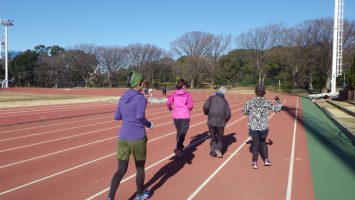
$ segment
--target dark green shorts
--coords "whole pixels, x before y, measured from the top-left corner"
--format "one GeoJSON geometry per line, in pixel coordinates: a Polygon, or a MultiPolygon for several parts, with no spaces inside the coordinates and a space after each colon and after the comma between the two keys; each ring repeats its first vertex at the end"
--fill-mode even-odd
{"type": "Polygon", "coordinates": [[[122,140],[118,140],[117,143],[117,159],[122,160],[129,160],[130,155],[132,154],[136,162],[137,161],[146,160],[146,150],[147,138],[145,137],[144,139],[140,140],[126,141],[122,140]]]}

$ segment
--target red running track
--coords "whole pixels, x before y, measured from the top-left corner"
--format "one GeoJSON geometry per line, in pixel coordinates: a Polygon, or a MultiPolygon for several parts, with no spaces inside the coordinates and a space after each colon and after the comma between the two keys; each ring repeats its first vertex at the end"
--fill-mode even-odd
{"type": "MultiPolygon", "coordinates": [[[[162,104],[147,107],[147,118],[151,120],[156,124],[156,128],[152,130],[147,130],[148,140],[148,158],[146,164],[146,184],[154,193],[151,199],[219,199],[223,198],[234,199],[285,199],[288,194],[293,199],[313,199],[313,192],[310,173],[303,127],[299,120],[303,116],[297,97],[281,95],[285,110],[279,114],[273,115],[270,119],[270,132],[269,137],[273,140],[273,144],[269,146],[270,156],[273,162],[273,167],[264,167],[259,161],[259,169],[253,170],[250,166],[251,155],[248,146],[245,142],[247,138],[247,119],[241,114],[241,108],[251,95],[228,95],[228,100],[233,111],[232,117],[225,131],[225,153],[223,159],[212,159],[209,155],[209,141],[206,137],[207,133],[206,117],[202,113],[201,107],[207,93],[193,93],[195,104],[185,145],[190,145],[183,160],[172,160],[172,151],[175,145],[175,131],[170,114],[162,104]],[[292,154],[294,135],[296,135],[293,161],[290,160],[292,154]]],[[[0,190],[0,199],[104,199],[107,195],[107,190],[112,176],[117,166],[117,162],[115,158],[117,130],[121,123],[112,120],[113,113],[102,114],[85,116],[10,126],[0,128],[0,175],[1,179],[0,190]]],[[[131,199],[135,192],[134,164],[130,163],[127,173],[117,192],[117,199],[131,199]]],[[[96,108],[98,113],[105,108],[96,108]]],[[[65,109],[70,113],[70,109],[65,109]]]]}

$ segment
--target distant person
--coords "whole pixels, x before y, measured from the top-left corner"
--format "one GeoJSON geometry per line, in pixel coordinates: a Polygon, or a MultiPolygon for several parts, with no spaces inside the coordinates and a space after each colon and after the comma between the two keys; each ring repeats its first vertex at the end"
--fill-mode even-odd
{"type": "Polygon", "coordinates": [[[231,117],[231,111],[228,103],[225,97],[227,90],[225,87],[221,87],[215,95],[208,98],[208,100],[204,103],[203,108],[204,114],[208,116],[208,122],[207,122],[211,138],[210,143],[210,153],[211,157],[217,157],[221,158],[223,157],[222,153],[224,129],[227,123],[231,117]]]}
{"type": "Polygon", "coordinates": [[[265,86],[261,85],[256,85],[255,92],[256,96],[247,102],[242,110],[244,114],[249,116],[249,121],[248,125],[249,129],[249,134],[252,138],[252,168],[257,170],[258,152],[259,148],[264,158],[264,166],[272,166],[271,162],[268,156],[268,148],[266,143],[266,139],[269,131],[269,111],[280,112],[282,107],[282,104],[277,96],[275,98],[275,104],[265,98],[266,91],[265,86]]]}
{"type": "Polygon", "coordinates": [[[119,102],[114,116],[115,120],[123,120],[123,121],[118,138],[117,145],[117,150],[118,168],[112,178],[108,199],[106,200],[113,200],[119,185],[128,168],[128,163],[131,153],[135,161],[136,171],[136,179],[137,189],[136,200],[141,200],[148,199],[150,195],[149,191],[143,189],[144,180],[145,176],[144,169],[146,157],[146,148],[147,140],[145,127],[150,128],[154,127],[153,123],[147,120],[145,114],[147,100],[141,92],[144,85],[142,78],[142,75],[134,71],[129,74],[128,82],[131,88],[125,92],[119,102]]]}
{"type": "Polygon", "coordinates": [[[167,89],[165,85],[163,89],[162,88],[163,97],[166,97],[167,89]]]}
{"type": "Polygon", "coordinates": [[[172,113],[174,122],[177,132],[177,137],[176,148],[174,149],[175,157],[179,158],[183,155],[184,149],[184,145],[183,145],[185,138],[186,135],[189,128],[190,118],[190,112],[193,108],[193,101],[191,95],[186,91],[187,85],[186,81],[183,79],[179,79],[176,86],[176,91],[168,98],[167,105],[168,109],[173,112],[172,113]]]}
{"type": "Polygon", "coordinates": [[[153,96],[153,90],[150,88],[148,91],[149,98],[152,98],[153,96]]]}

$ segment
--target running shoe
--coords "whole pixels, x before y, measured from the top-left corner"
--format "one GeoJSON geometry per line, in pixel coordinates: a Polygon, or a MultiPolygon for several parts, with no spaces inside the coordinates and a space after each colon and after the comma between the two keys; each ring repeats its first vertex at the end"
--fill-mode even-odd
{"type": "Polygon", "coordinates": [[[222,158],[223,157],[222,153],[218,150],[215,150],[216,155],[218,158],[222,158]]]}
{"type": "Polygon", "coordinates": [[[258,167],[257,166],[257,162],[255,161],[253,161],[251,166],[252,166],[253,169],[257,169],[258,167]]]}
{"type": "Polygon", "coordinates": [[[149,198],[150,198],[151,194],[152,193],[148,190],[146,190],[142,193],[144,194],[138,195],[140,194],[136,194],[136,196],[135,200],[145,200],[149,198]]]}
{"type": "Polygon", "coordinates": [[[264,165],[267,166],[272,166],[272,164],[270,160],[269,159],[265,159],[264,165]]]}

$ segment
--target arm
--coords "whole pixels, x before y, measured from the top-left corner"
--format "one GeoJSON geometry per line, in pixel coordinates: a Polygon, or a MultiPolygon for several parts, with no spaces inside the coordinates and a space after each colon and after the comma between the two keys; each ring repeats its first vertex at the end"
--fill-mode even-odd
{"type": "Polygon", "coordinates": [[[117,120],[122,120],[122,115],[120,109],[119,103],[120,104],[119,102],[118,104],[114,115],[114,119],[117,120]]]}
{"type": "Polygon", "coordinates": [[[226,105],[225,103],[226,111],[226,122],[228,122],[231,117],[231,110],[227,101],[225,99],[225,101],[226,105]]]}
{"type": "Polygon", "coordinates": [[[245,114],[243,115],[248,115],[250,111],[250,106],[248,101],[244,106],[242,110],[242,112],[245,114]]]}
{"type": "Polygon", "coordinates": [[[174,93],[168,97],[167,106],[170,112],[172,109],[172,107],[171,106],[173,102],[174,98],[173,99],[174,94],[174,93]]]}
{"type": "Polygon", "coordinates": [[[270,101],[268,101],[268,109],[273,111],[274,112],[278,113],[279,112],[280,112],[282,108],[282,104],[279,98],[278,97],[276,98],[275,96],[275,104],[274,104],[270,101]]]}
{"type": "Polygon", "coordinates": [[[150,128],[152,124],[151,123],[151,122],[146,119],[145,114],[146,105],[147,101],[144,97],[145,96],[142,96],[138,103],[137,111],[136,115],[136,119],[137,119],[146,127],[150,128]]]}
{"type": "Polygon", "coordinates": [[[193,102],[192,98],[190,94],[188,94],[187,105],[187,106],[190,112],[193,108],[193,102]]]}
{"type": "Polygon", "coordinates": [[[203,111],[205,115],[208,115],[209,111],[210,103],[210,98],[208,98],[208,100],[204,103],[203,107],[203,111]]]}

